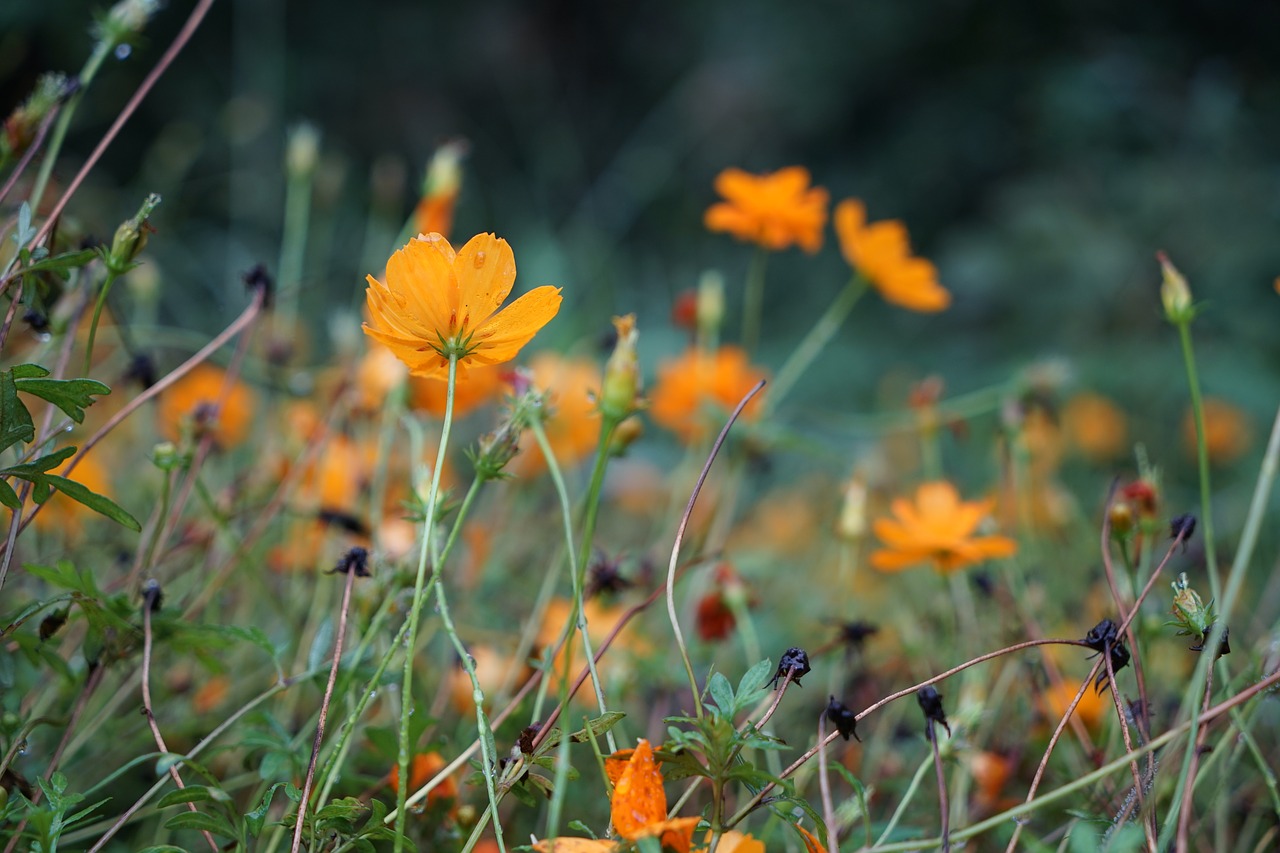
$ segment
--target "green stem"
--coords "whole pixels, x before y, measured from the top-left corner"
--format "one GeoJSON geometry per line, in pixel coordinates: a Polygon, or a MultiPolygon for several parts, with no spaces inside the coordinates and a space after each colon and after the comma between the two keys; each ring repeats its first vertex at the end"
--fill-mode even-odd
{"type": "Polygon", "coordinates": [[[742,337],[743,348],[749,353],[755,351],[759,342],[764,294],[765,271],[768,254],[764,247],[759,247],[753,256],[748,270],[745,284],[743,308],[742,337]]]}
{"type": "MultiPolygon", "coordinates": [[[[408,793],[409,771],[411,747],[409,733],[411,716],[413,712],[412,682],[418,626],[425,601],[424,591],[431,541],[435,527],[435,517],[442,468],[444,464],[452,422],[457,375],[457,354],[450,354],[446,406],[437,456],[427,497],[418,567],[416,574],[413,600],[408,620],[409,625],[402,681],[401,714],[399,725],[396,835],[393,850],[398,853],[402,850],[407,816],[405,805],[408,793]]],[[[433,579],[438,576],[439,565],[432,572],[433,579]]]]}
{"type": "Polygon", "coordinates": [[[791,353],[773,381],[771,390],[763,405],[766,414],[776,408],[798,380],[822,351],[847,319],[853,308],[867,289],[867,280],[856,272],[799,344],[791,353]]]}
{"type": "Polygon", "coordinates": [[[1220,598],[1221,593],[1214,541],[1214,532],[1211,510],[1211,493],[1209,460],[1204,420],[1203,403],[1190,333],[1190,320],[1177,324],[1189,387],[1196,432],[1196,440],[1201,503],[1201,527],[1204,545],[1206,565],[1209,577],[1212,597],[1216,600],[1220,598]]]}
{"type": "Polygon", "coordinates": [[[876,848],[880,848],[892,834],[903,815],[908,805],[914,797],[927,771],[934,766],[934,759],[932,753],[922,762],[913,777],[906,791],[900,798],[897,806],[889,821],[875,845],[876,848]]]}
{"type": "Polygon", "coordinates": [[[101,314],[106,302],[108,294],[118,276],[115,271],[108,268],[106,276],[99,290],[89,330],[85,356],[84,367],[82,375],[87,377],[90,371],[94,347],[101,314]]]}
{"type": "Polygon", "coordinates": [[[296,316],[309,228],[314,169],[308,169],[301,172],[291,170],[286,186],[285,213],[281,251],[279,262],[279,284],[275,318],[284,334],[293,334],[292,326],[296,316]]]}

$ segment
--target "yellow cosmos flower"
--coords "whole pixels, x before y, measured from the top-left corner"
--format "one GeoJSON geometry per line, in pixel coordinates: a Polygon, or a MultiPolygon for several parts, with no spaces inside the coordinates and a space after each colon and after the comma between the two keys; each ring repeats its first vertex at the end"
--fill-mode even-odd
{"type": "Polygon", "coordinates": [[[866,277],[886,301],[914,311],[928,313],[942,311],[950,305],[950,293],[937,282],[937,270],[931,262],[914,256],[911,252],[907,229],[900,220],[889,220],[867,224],[864,204],[854,198],[840,202],[835,211],[834,224],[841,251],[848,263],[866,277]]]}
{"type": "Polygon", "coordinates": [[[704,222],[708,229],[715,232],[726,232],[743,241],[756,243],[767,249],[780,250],[796,245],[813,254],[821,247],[827,217],[828,193],[824,188],[810,188],[810,173],[803,167],[793,166],[766,175],[753,175],[737,168],[729,168],[720,173],[715,180],[715,190],[727,200],[711,206],[705,213],[704,222]]]}
{"type": "Polygon", "coordinates": [[[1017,547],[1013,540],[1002,536],[975,536],[976,529],[994,508],[991,501],[962,502],[955,488],[947,481],[924,483],[917,489],[915,502],[900,498],[893,501],[891,508],[894,518],[881,518],[874,521],[873,531],[887,547],[873,553],[870,558],[872,566],[882,571],[897,571],[923,562],[932,562],[940,572],[949,572],[992,558],[1013,556],[1017,547]]]}
{"type": "Polygon", "coordinates": [[[369,275],[367,294],[370,323],[362,325],[366,334],[390,348],[416,376],[447,376],[450,357],[457,357],[460,375],[465,373],[468,364],[483,365],[507,362],[557,313],[561,303],[560,289],[552,286],[538,287],[499,310],[512,288],[516,274],[513,252],[507,242],[491,234],[476,235],[457,253],[442,235],[435,233],[416,237],[388,259],[385,284],[369,275]]]}

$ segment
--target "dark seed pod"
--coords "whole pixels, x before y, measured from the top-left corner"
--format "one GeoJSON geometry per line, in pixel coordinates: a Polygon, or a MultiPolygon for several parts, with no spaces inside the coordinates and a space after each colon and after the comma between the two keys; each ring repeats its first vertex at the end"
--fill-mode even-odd
{"type": "Polygon", "coordinates": [[[329,573],[353,574],[357,577],[366,577],[370,576],[368,569],[368,553],[365,548],[358,546],[349,549],[329,573]]]}
{"type": "Polygon", "coordinates": [[[787,677],[798,686],[802,686],[799,679],[811,671],[807,653],[799,647],[791,647],[782,655],[776,672],[771,684],[772,688],[777,689],[779,680],[787,677]]]}
{"type": "Polygon", "coordinates": [[[826,719],[833,724],[846,742],[852,734],[855,740],[861,741],[856,731],[857,718],[855,713],[831,694],[826,711],[826,719]]]}
{"type": "Polygon", "coordinates": [[[152,612],[158,612],[162,606],[163,598],[162,590],[158,581],[154,579],[149,579],[143,586],[143,592],[144,606],[152,612]]]}
{"type": "MultiPolygon", "coordinates": [[[[951,732],[942,703],[942,696],[931,684],[917,690],[917,701],[927,721],[942,725],[951,737],[951,732]]],[[[927,724],[926,735],[932,739],[932,726],[927,724]]]]}

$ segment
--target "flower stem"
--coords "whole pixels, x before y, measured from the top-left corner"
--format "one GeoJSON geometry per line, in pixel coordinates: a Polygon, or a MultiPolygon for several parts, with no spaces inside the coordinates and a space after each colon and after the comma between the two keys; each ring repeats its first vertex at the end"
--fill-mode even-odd
{"type": "Polygon", "coordinates": [[[867,280],[859,274],[854,274],[800,343],[791,353],[773,381],[771,391],[763,405],[766,414],[776,408],[798,380],[827,345],[848,317],[852,309],[867,290],[867,280]]]}
{"type": "Polygon", "coordinates": [[[1190,319],[1177,323],[1187,377],[1196,432],[1196,441],[1201,504],[1201,524],[1205,553],[1205,558],[1213,599],[1220,599],[1221,593],[1218,569],[1214,543],[1214,532],[1211,510],[1211,489],[1208,450],[1205,429],[1203,403],[1190,333],[1190,319]]]}
{"type": "MultiPolygon", "coordinates": [[[[403,847],[407,815],[405,804],[407,797],[411,754],[410,733],[410,718],[413,712],[412,679],[418,626],[425,601],[424,591],[441,476],[451,429],[457,376],[457,355],[450,355],[446,407],[438,452],[427,497],[418,567],[415,580],[414,597],[408,618],[409,624],[402,681],[401,716],[399,725],[396,835],[394,843],[394,853],[400,853],[403,847]]],[[[433,578],[438,576],[439,565],[432,572],[433,578]]]]}
{"type": "Polygon", "coordinates": [[[768,255],[764,247],[759,247],[752,258],[747,274],[744,293],[742,332],[742,346],[748,353],[753,352],[757,347],[759,342],[762,314],[766,263],[768,255]]]}
{"type": "Polygon", "coordinates": [[[88,377],[92,362],[92,356],[101,314],[106,302],[110,290],[118,276],[115,271],[108,269],[106,276],[99,290],[89,330],[82,376],[88,377]]]}

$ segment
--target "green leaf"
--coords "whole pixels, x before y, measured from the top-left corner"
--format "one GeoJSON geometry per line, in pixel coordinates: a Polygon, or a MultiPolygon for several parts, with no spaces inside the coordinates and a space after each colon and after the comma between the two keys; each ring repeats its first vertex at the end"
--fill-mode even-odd
{"type": "Polygon", "coordinates": [[[171,805],[198,802],[204,802],[213,799],[209,789],[205,786],[189,785],[186,787],[172,791],[157,802],[156,808],[165,808],[171,805]]]}
{"type": "Polygon", "coordinates": [[[239,832],[222,816],[199,812],[183,811],[169,818],[164,824],[165,828],[170,830],[189,829],[200,831],[206,831],[221,836],[233,839],[239,838],[239,832]]]}
{"type": "Polygon", "coordinates": [[[735,712],[754,705],[758,700],[757,694],[763,690],[770,680],[774,671],[772,663],[768,658],[751,667],[742,677],[736,692],[736,700],[739,706],[735,712]]]}
{"type": "Polygon", "coordinates": [[[714,672],[708,682],[708,689],[715,706],[722,716],[732,719],[735,714],[734,694],[731,685],[722,673],[714,672]]]}
{"type": "Polygon", "coordinates": [[[20,273],[25,274],[39,272],[48,272],[65,273],[72,269],[83,267],[98,257],[98,251],[93,248],[53,255],[35,262],[21,269],[20,273]]]}
{"type": "Polygon", "coordinates": [[[85,415],[84,410],[95,402],[94,397],[109,394],[111,389],[104,384],[95,380],[83,378],[64,380],[37,378],[18,378],[16,382],[17,390],[42,398],[56,406],[77,423],[82,423],[85,415]]]}
{"type": "Polygon", "coordinates": [[[30,413],[18,396],[14,377],[15,370],[0,372],[0,452],[19,442],[29,443],[35,439],[34,425],[30,413]]]}
{"type": "Polygon", "coordinates": [[[46,475],[45,479],[53,486],[74,500],[123,526],[136,532],[141,532],[141,526],[137,519],[109,498],[94,492],[81,484],[57,475],[46,475]]]}
{"type": "MultiPolygon", "coordinates": [[[[624,712],[607,712],[602,715],[587,722],[586,727],[570,734],[570,742],[575,743],[583,743],[591,739],[601,737],[626,716],[624,712]]],[[[561,729],[557,728],[552,730],[548,736],[538,748],[536,755],[542,755],[559,744],[563,735],[561,729]]]]}
{"type": "Polygon", "coordinates": [[[13,510],[17,510],[21,508],[21,501],[18,495],[8,483],[0,479],[0,503],[13,510]]]}
{"type": "Polygon", "coordinates": [[[266,817],[272,803],[273,798],[277,790],[287,783],[281,782],[275,782],[268,790],[259,802],[258,806],[244,815],[246,825],[250,834],[254,839],[258,838],[265,823],[266,817]]]}

